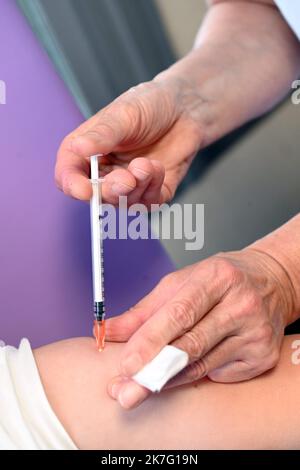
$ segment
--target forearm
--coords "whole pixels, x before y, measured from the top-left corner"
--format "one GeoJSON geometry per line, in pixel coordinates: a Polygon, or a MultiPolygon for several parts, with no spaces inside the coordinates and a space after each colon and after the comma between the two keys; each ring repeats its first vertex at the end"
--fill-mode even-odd
{"type": "Polygon", "coordinates": [[[276,7],[257,1],[225,1],[213,2],[200,29],[193,51],[166,71],[160,74],[156,79],[163,80],[182,80],[186,89],[183,98],[195,120],[199,121],[199,127],[203,134],[203,147],[249,120],[264,113],[281,100],[288,91],[293,80],[300,74],[300,45],[276,7]]]}
{"type": "Polygon", "coordinates": [[[278,274],[278,284],[281,284],[285,293],[288,310],[287,313],[287,325],[300,317],[300,213],[284,225],[268,235],[252,244],[249,248],[253,248],[267,254],[271,258],[273,258],[280,269],[275,269],[278,274]]]}

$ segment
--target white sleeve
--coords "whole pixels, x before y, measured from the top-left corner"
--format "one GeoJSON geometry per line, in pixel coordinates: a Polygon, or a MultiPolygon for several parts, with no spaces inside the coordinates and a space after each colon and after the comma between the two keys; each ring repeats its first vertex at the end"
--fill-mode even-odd
{"type": "Polygon", "coordinates": [[[298,0],[274,0],[282,14],[285,19],[300,41],[300,1],[298,0]]]}

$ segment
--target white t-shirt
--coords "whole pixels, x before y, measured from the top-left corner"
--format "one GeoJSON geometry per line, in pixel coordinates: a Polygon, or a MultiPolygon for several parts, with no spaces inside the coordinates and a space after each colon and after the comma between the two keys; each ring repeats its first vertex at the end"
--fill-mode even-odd
{"type": "Polygon", "coordinates": [[[46,396],[35,360],[29,341],[23,338],[18,349],[11,346],[4,346],[2,340],[0,348],[0,450],[76,450],[77,448],[55,414],[46,396]]]}
{"type": "Polygon", "coordinates": [[[287,22],[298,38],[300,41],[300,0],[274,0],[287,22]]]}

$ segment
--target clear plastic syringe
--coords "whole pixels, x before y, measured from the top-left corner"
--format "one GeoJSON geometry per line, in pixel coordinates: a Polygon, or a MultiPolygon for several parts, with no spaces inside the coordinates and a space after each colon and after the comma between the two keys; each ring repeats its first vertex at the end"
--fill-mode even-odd
{"type": "Polygon", "coordinates": [[[90,202],[90,213],[91,235],[92,261],[93,283],[94,316],[94,331],[97,343],[98,350],[102,351],[105,344],[105,313],[104,298],[103,255],[102,232],[102,217],[101,179],[99,177],[99,170],[98,157],[102,156],[98,154],[90,157],[92,196],[90,202]]]}

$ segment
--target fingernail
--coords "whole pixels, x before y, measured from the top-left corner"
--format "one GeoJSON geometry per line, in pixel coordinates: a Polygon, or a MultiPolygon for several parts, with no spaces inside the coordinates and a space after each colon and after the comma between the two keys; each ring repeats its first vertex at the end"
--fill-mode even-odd
{"type": "Polygon", "coordinates": [[[113,183],[111,187],[112,192],[119,195],[123,195],[127,194],[133,190],[134,188],[127,185],[126,185],[119,183],[113,183]]]}
{"type": "Polygon", "coordinates": [[[120,392],[118,397],[118,401],[121,406],[126,409],[128,409],[138,405],[142,400],[144,398],[139,396],[139,389],[138,389],[136,384],[132,383],[127,384],[129,385],[124,386],[122,390],[120,392]]]}
{"type": "Polygon", "coordinates": [[[138,353],[134,353],[126,358],[121,362],[121,366],[123,374],[128,377],[131,377],[140,370],[143,366],[143,364],[140,356],[138,353]]]}
{"type": "Polygon", "coordinates": [[[109,394],[112,398],[117,399],[118,397],[118,395],[122,385],[124,384],[124,381],[120,378],[116,378],[118,379],[114,379],[110,384],[109,382],[107,389],[109,394]]]}
{"type": "Polygon", "coordinates": [[[115,383],[117,384],[112,385],[110,392],[110,394],[115,400],[119,397],[118,396],[120,389],[121,384],[119,383],[115,383]]]}

